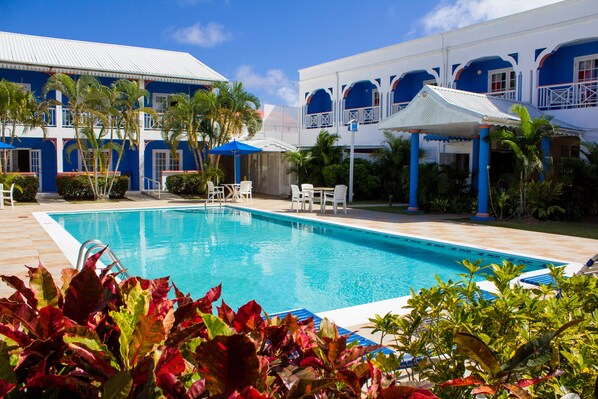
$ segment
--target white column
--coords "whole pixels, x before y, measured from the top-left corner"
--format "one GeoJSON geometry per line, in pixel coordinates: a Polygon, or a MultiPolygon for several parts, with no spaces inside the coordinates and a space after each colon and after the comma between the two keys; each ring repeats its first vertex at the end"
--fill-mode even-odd
{"type": "MultiPolygon", "coordinates": [[[[62,128],[63,127],[63,123],[62,106],[57,104],[56,109],[55,120],[57,129],[58,128],[62,128]]],[[[58,102],[62,102],[62,93],[58,91],[56,91],[56,99],[58,102]]]]}
{"type": "Polygon", "coordinates": [[[57,160],[56,158],[57,173],[59,173],[64,172],[63,167],[64,142],[63,138],[60,136],[56,138],[56,152],[57,160]]]}

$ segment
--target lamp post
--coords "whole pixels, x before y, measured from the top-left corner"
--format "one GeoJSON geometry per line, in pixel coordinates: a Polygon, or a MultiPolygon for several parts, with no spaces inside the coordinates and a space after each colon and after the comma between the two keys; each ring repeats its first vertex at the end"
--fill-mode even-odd
{"type": "Polygon", "coordinates": [[[354,158],[354,146],[355,132],[358,131],[358,124],[356,120],[352,119],[348,124],[348,129],[351,133],[350,159],[349,182],[349,202],[353,202],[353,180],[354,158]]]}

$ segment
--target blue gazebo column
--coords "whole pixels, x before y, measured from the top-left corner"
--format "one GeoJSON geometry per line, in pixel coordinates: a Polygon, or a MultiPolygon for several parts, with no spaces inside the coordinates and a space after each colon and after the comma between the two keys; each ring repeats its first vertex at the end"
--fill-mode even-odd
{"type": "Polygon", "coordinates": [[[478,210],[475,216],[475,219],[480,220],[486,220],[491,219],[488,210],[489,179],[488,178],[489,159],[490,151],[490,143],[488,139],[490,129],[490,125],[480,125],[479,154],[478,192],[478,210]]]}
{"type": "Polygon", "coordinates": [[[480,136],[475,134],[472,138],[472,160],[471,177],[471,181],[474,192],[478,190],[478,182],[479,166],[479,162],[480,146],[479,148],[480,136]]]}
{"type": "Polygon", "coordinates": [[[411,136],[410,163],[410,185],[409,204],[408,211],[415,212],[419,211],[417,203],[418,183],[419,152],[419,136],[420,130],[410,130],[411,136]]]}
{"type": "Polygon", "coordinates": [[[550,165],[550,137],[545,136],[542,139],[541,143],[542,161],[543,170],[540,176],[540,181],[544,181],[548,176],[550,165]]]}
{"type": "Polygon", "coordinates": [[[236,180],[234,183],[239,184],[241,180],[241,167],[240,156],[234,156],[234,166],[235,170],[236,180]]]}

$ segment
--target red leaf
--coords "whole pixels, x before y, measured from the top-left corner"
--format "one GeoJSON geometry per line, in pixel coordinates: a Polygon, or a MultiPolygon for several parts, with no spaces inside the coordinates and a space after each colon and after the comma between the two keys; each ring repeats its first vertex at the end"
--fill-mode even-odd
{"type": "Polygon", "coordinates": [[[99,277],[97,275],[94,268],[88,267],[83,267],[85,268],[72,279],[65,295],[65,302],[63,310],[65,316],[80,324],[85,325],[90,314],[95,311],[103,298],[104,290],[99,277]]]}
{"type": "Polygon", "coordinates": [[[99,394],[98,389],[92,385],[70,376],[56,375],[44,375],[30,380],[27,384],[28,388],[37,387],[43,387],[45,388],[52,387],[72,392],[76,398],[97,398],[99,394]]]}
{"type": "Polygon", "coordinates": [[[237,315],[234,320],[233,326],[237,332],[241,333],[246,332],[253,331],[262,327],[265,323],[261,316],[262,309],[261,306],[252,300],[238,309],[237,315]]]}
{"type": "Polygon", "coordinates": [[[236,316],[236,313],[226,304],[224,300],[223,299],[221,307],[217,307],[217,309],[219,318],[229,325],[229,326],[233,326],[234,321],[236,316]]]}
{"type": "Polygon", "coordinates": [[[403,386],[392,386],[382,390],[377,399],[410,399],[411,395],[416,391],[416,388],[403,386]]]}
{"type": "Polygon", "coordinates": [[[272,397],[267,394],[262,394],[257,390],[253,387],[247,387],[240,393],[236,392],[229,396],[229,399],[267,399],[272,397]]]}
{"type": "Polygon", "coordinates": [[[449,380],[440,384],[440,388],[446,387],[449,386],[466,386],[479,385],[483,384],[483,381],[474,376],[464,378],[460,378],[449,380]]]}
{"type": "MultiPolygon", "coordinates": [[[[222,289],[222,284],[219,284],[219,285],[210,289],[205,295],[202,299],[211,304],[219,299],[221,295],[222,289]]],[[[203,312],[206,313],[208,312],[203,312]]]]}
{"type": "Polygon", "coordinates": [[[24,302],[15,302],[4,298],[0,298],[0,313],[5,319],[5,325],[7,320],[11,322],[15,321],[20,323],[27,331],[30,334],[37,338],[37,325],[38,321],[36,312],[24,302]]]}
{"type": "Polygon", "coordinates": [[[488,394],[492,395],[495,394],[496,390],[494,387],[485,385],[483,385],[481,386],[476,387],[472,390],[472,394],[476,394],[474,395],[481,394],[488,394]]]}
{"type": "Polygon", "coordinates": [[[64,316],[61,310],[52,306],[46,306],[40,310],[39,315],[39,322],[37,328],[38,333],[42,339],[53,338],[62,335],[65,325],[64,320],[64,316]]]}
{"type": "Polygon", "coordinates": [[[240,391],[249,386],[254,385],[259,376],[259,362],[253,342],[246,335],[219,336],[212,340],[202,343],[197,350],[197,360],[200,365],[200,374],[205,376],[207,389],[211,395],[223,394],[227,395],[235,391],[240,391]]]}
{"type": "Polygon", "coordinates": [[[206,386],[206,381],[205,379],[201,379],[192,384],[191,386],[184,397],[186,399],[194,399],[199,398],[205,393],[206,389],[205,384],[206,386]]]}
{"type": "Polygon", "coordinates": [[[20,331],[16,331],[11,329],[5,325],[0,324],[0,334],[5,336],[11,339],[19,344],[19,346],[23,348],[31,344],[31,338],[26,334],[20,331]]]}
{"type": "Polygon", "coordinates": [[[169,279],[168,277],[161,278],[155,279],[151,281],[151,287],[152,303],[157,304],[168,300],[168,294],[170,290],[169,279]]]}
{"type": "Polygon", "coordinates": [[[349,370],[340,370],[337,374],[337,378],[341,381],[345,383],[353,392],[357,396],[359,396],[361,392],[361,385],[358,377],[353,371],[349,370]]]}
{"type": "Polygon", "coordinates": [[[95,274],[97,261],[98,261],[108,247],[109,246],[105,246],[102,250],[96,253],[91,256],[86,260],[83,268],[82,271],[87,270],[85,269],[93,270],[95,274]]]}
{"type": "Polygon", "coordinates": [[[318,368],[316,369],[326,368],[326,365],[318,358],[314,356],[309,356],[301,360],[300,365],[300,366],[304,368],[309,367],[318,368]]]}
{"type": "Polygon", "coordinates": [[[519,399],[533,399],[533,397],[526,391],[519,387],[515,385],[509,384],[504,384],[502,385],[519,399]]]}
{"type": "Polygon", "coordinates": [[[185,386],[182,382],[178,380],[174,374],[168,372],[164,372],[156,375],[156,382],[158,387],[161,388],[168,398],[181,398],[186,392],[185,386]]]}
{"type": "Polygon", "coordinates": [[[561,375],[565,372],[561,370],[554,370],[554,371],[550,373],[543,377],[539,377],[531,379],[525,379],[518,381],[516,385],[519,387],[524,388],[547,380],[561,375]]]}
{"type": "Polygon", "coordinates": [[[15,383],[11,383],[2,379],[0,379],[0,394],[2,394],[1,398],[10,397],[10,395],[6,396],[16,385],[15,383]]]}
{"type": "Polygon", "coordinates": [[[435,399],[439,399],[438,397],[428,390],[424,389],[418,389],[411,395],[410,399],[431,399],[429,398],[435,399]]]}
{"type": "Polygon", "coordinates": [[[165,373],[163,372],[170,373],[176,375],[182,374],[186,369],[185,365],[185,361],[180,352],[177,348],[169,347],[163,353],[156,367],[156,374],[165,373]]]}
{"type": "Polygon", "coordinates": [[[37,305],[38,301],[33,291],[25,285],[25,284],[22,280],[15,276],[6,276],[2,275],[0,278],[6,283],[13,288],[18,292],[26,299],[28,304],[34,309],[37,309],[37,305]]]}

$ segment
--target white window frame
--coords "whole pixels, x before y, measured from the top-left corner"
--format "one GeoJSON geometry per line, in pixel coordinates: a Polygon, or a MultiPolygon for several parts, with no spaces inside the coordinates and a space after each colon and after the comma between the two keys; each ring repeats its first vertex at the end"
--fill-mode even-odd
{"type": "MultiPolygon", "coordinates": [[[[598,58],[598,54],[592,54],[590,55],[574,57],[574,71],[573,82],[579,82],[579,63],[584,61],[588,61],[597,60],[598,58]]],[[[598,80],[598,75],[597,78],[598,80]]]]}
{"type": "Polygon", "coordinates": [[[156,113],[163,113],[167,109],[168,105],[167,101],[168,97],[172,94],[164,93],[153,93],[152,96],[152,107],[156,113]],[[158,99],[162,99],[163,98],[164,100],[164,109],[158,109],[158,99]]]}
{"type": "MultiPolygon", "coordinates": [[[[108,149],[104,149],[99,151],[110,154],[108,161],[108,172],[112,172],[113,171],[113,167],[112,150],[108,149]]],[[[83,167],[83,159],[82,159],[83,154],[81,154],[82,156],[79,157],[78,164],[78,170],[81,171],[86,171],[83,167]]],[[[88,147],[87,154],[92,154],[93,150],[89,148],[88,147]]],[[[95,170],[96,165],[94,165],[94,169],[89,168],[88,171],[90,172],[94,172],[95,170]]],[[[91,160],[92,157],[90,155],[89,159],[91,160]]],[[[100,172],[100,170],[97,171],[100,172]]]]}
{"type": "Polygon", "coordinates": [[[156,172],[156,154],[162,153],[166,155],[165,160],[167,168],[166,170],[182,170],[183,164],[183,150],[177,150],[176,152],[178,156],[178,169],[171,169],[173,159],[171,159],[172,155],[172,151],[168,149],[156,149],[152,151],[152,179],[158,181],[162,181],[162,176],[155,176],[156,172]]]}
{"type": "Polygon", "coordinates": [[[380,93],[378,89],[376,88],[375,87],[372,91],[372,99],[371,106],[374,107],[380,106],[380,93]],[[376,100],[377,98],[377,102],[376,104],[376,100]]]}
{"type": "Polygon", "coordinates": [[[515,89],[517,79],[516,74],[513,83],[513,87],[511,87],[511,73],[515,73],[514,68],[501,68],[503,69],[489,70],[488,72],[487,83],[488,93],[493,93],[492,88],[492,76],[499,74],[504,73],[506,74],[505,87],[503,90],[497,91],[497,93],[510,91],[515,89]]]}

